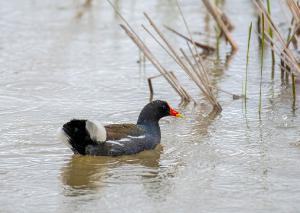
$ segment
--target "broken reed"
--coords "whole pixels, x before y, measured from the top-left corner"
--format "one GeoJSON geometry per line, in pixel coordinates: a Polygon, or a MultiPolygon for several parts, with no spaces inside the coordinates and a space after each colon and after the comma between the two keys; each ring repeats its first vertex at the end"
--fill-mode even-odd
{"type": "Polygon", "coordinates": [[[248,73],[249,57],[249,53],[251,40],[252,28],[252,22],[251,22],[249,27],[248,34],[248,42],[247,47],[246,62],[245,78],[244,88],[244,92],[245,102],[246,104],[247,98],[247,91],[248,77],[248,73]]]}
{"type": "Polygon", "coordinates": [[[182,59],[182,56],[179,55],[176,50],[166,38],[153,21],[145,12],[144,15],[152,28],[155,32],[159,38],[159,39],[155,37],[153,33],[151,33],[143,24],[142,26],[144,29],[162,48],[176,63],[190,78],[202,92],[207,99],[212,105],[214,107],[214,111],[221,111],[222,109],[220,105],[217,101],[211,88],[207,70],[206,70],[201,57],[197,50],[196,45],[192,37],[178,2],[177,2],[179,10],[183,19],[186,28],[189,34],[189,42],[191,42],[195,50],[195,54],[192,50],[187,40],[187,45],[192,56],[193,63],[182,48],[180,51],[183,55],[185,60],[182,59]]]}
{"type": "MultiPolygon", "coordinates": [[[[196,54],[196,55],[194,53],[188,42],[187,45],[188,47],[191,55],[194,60],[195,66],[190,62],[188,57],[186,55],[182,49],[180,49],[186,60],[196,75],[193,79],[190,75],[191,78],[203,93],[208,100],[213,106],[215,111],[219,112],[223,110],[221,106],[218,102],[213,92],[210,82],[207,69],[206,68],[203,63],[203,60],[196,47],[195,42],[192,36],[192,34],[189,28],[186,20],[183,13],[178,0],[176,0],[177,4],[179,10],[186,29],[192,42],[194,50],[196,54]],[[197,60],[196,58],[197,55],[198,56],[197,60]]],[[[189,76],[190,74],[188,69],[184,69],[185,73],[186,72],[189,76]]]]}
{"type": "Polygon", "coordinates": [[[214,111],[220,112],[222,109],[220,105],[217,101],[212,90],[208,76],[208,73],[204,66],[200,55],[197,50],[195,43],[192,37],[189,29],[178,2],[177,2],[179,10],[183,19],[186,28],[189,33],[190,38],[189,39],[192,43],[195,50],[196,54],[193,53],[192,49],[188,43],[187,44],[190,52],[193,57],[195,66],[187,56],[187,55],[181,48],[180,50],[184,57],[185,62],[175,49],[165,37],[156,25],[149,16],[145,12],[144,14],[150,25],[154,30],[159,37],[161,41],[158,40],[143,24],[142,26],[147,33],[159,44],[162,48],[176,63],[182,70],[186,72],[190,78],[190,79],[194,81],[195,83],[203,93],[204,95],[212,105],[214,107],[214,111]],[[196,58],[197,55],[198,61],[196,58]]]}
{"type": "Polygon", "coordinates": [[[221,108],[213,94],[210,87],[209,86],[209,81],[207,76],[202,74],[205,71],[198,69],[200,68],[199,64],[195,58],[194,54],[192,54],[195,62],[197,66],[197,70],[190,62],[190,60],[181,48],[180,50],[183,54],[183,55],[187,62],[188,60],[187,64],[177,52],[175,49],[165,37],[152,20],[145,12],[144,14],[150,25],[155,31],[157,35],[158,35],[162,42],[160,42],[144,25],[143,27],[146,31],[163,49],[176,63],[176,64],[180,66],[182,70],[186,72],[188,75],[195,83],[200,89],[208,100],[214,107],[215,110],[220,111],[221,111],[221,108]]]}
{"type": "MultiPolygon", "coordinates": [[[[210,46],[206,44],[201,43],[196,41],[194,41],[194,43],[197,47],[202,48],[207,54],[211,54],[210,53],[215,51],[215,48],[210,46]]],[[[182,38],[191,43],[193,43],[193,41],[191,39],[175,30],[170,27],[166,26],[165,25],[166,30],[167,28],[168,30],[176,35],[180,36],[182,38]]]]}
{"type": "Polygon", "coordinates": [[[294,19],[295,19],[296,23],[298,23],[299,25],[300,19],[300,9],[298,5],[295,0],[286,0],[288,6],[292,14],[294,19]]]}
{"type": "Polygon", "coordinates": [[[215,20],[226,39],[230,44],[232,48],[233,52],[234,51],[236,50],[238,46],[237,44],[232,37],[230,33],[228,28],[224,22],[219,11],[219,10],[216,5],[215,5],[209,0],[202,0],[202,1],[207,9],[214,19],[215,20]]]}
{"type": "MultiPolygon", "coordinates": [[[[155,24],[145,12],[144,15],[149,22],[152,27],[156,32],[162,40],[168,46],[166,47],[170,49],[169,50],[164,47],[152,33],[143,25],[142,26],[147,33],[164,49],[171,58],[177,62],[177,60],[179,57],[180,56],[173,55],[171,54],[175,52],[176,53],[175,51],[170,44],[159,30],[155,24]]],[[[192,99],[190,96],[189,99],[192,99]]]]}
{"type": "MultiPolygon", "coordinates": [[[[162,48],[176,63],[182,70],[186,72],[189,76],[195,83],[200,89],[208,100],[213,106],[215,111],[221,111],[221,107],[214,96],[209,85],[209,81],[205,70],[206,75],[202,75],[204,74],[202,70],[200,70],[199,62],[196,59],[193,53],[192,54],[193,57],[198,69],[196,69],[194,65],[190,63],[190,61],[183,50],[181,48],[180,50],[183,54],[184,57],[188,63],[186,63],[171,44],[165,37],[156,25],[148,15],[148,14],[144,13],[144,15],[148,21],[150,25],[154,30],[160,39],[162,41],[160,41],[143,25],[142,25],[144,29],[162,48]]],[[[191,40],[193,45],[195,45],[194,48],[196,48],[196,46],[192,38],[189,39],[191,40]]],[[[200,58],[200,54],[195,54],[198,55],[200,58]]],[[[189,46],[188,42],[187,45],[189,46]]]]}
{"type": "Polygon", "coordinates": [[[270,44],[271,41],[273,44],[271,47],[274,51],[284,62],[286,64],[291,68],[292,72],[295,72],[300,74],[300,68],[297,62],[297,61],[296,57],[292,51],[288,48],[285,40],[281,34],[278,28],[274,23],[270,16],[268,14],[264,6],[260,0],[253,0],[254,5],[256,6],[259,12],[264,14],[265,20],[272,29],[273,33],[273,40],[268,34],[264,34],[265,38],[265,42],[269,44],[270,44]],[[276,43],[275,41],[276,38],[276,43]]]}
{"type": "MultiPolygon", "coordinates": [[[[295,40],[296,41],[296,45],[294,46],[297,46],[297,39],[295,39],[296,36],[299,30],[300,20],[300,9],[296,2],[292,0],[286,0],[288,6],[293,16],[293,18],[291,22],[291,27],[289,28],[289,32],[287,40],[287,46],[288,48],[289,44],[295,40]],[[291,32],[294,25],[294,30],[293,35],[291,32]]],[[[292,85],[293,103],[293,109],[295,109],[296,101],[296,88],[295,79],[295,75],[296,74],[292,73],[292,85]]]]}
{"type": "Polygon", "coordinates": [[[264,51],[265,35],[264,37],[265,33],[264,29],[265,23],[264,19],[264,15],[262,12],[261,17],[261,30],[262,34],[261,43],[261,62],[260,77],[260,81],[259,98],[259,116],[261,115],[262,101],[262,84],[263,68],[264,55],[264,51]]]}

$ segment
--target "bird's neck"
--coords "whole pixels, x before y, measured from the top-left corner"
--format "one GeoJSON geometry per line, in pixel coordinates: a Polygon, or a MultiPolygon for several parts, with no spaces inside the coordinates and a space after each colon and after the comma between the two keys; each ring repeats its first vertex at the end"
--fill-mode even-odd
{"type": "Polygon", "coordinates": [[[137,123],[139,125],[159,125],[158,122],[158,120],[156,119],[151,118],[147,117],[139,116],[137,123]]]}
{"type": "Polygon", "coordinates": [[[143,109],[140,114],[138,118],[137,124],[140,125],[159,125],[158,123],[160,118],[159,117],[157,114],[157,113],[150,112],[150,113],[145,109],[143,109]]]}
{"type": "Polygon", "coordinates": [[[137,125],[142,126],[145,130],[150,132],[155,135],[160,137],[161,135],[160,129],[159,122],[158,120],[148,119],[142,119],[140,116],[137,122],[137,125]]]}

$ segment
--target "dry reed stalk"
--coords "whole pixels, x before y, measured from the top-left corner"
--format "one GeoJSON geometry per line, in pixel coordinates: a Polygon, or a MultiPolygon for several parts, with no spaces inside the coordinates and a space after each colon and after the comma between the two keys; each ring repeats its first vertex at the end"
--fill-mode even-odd
{"type": "MultiPolygon", "coordinates": [[[[208,52],[214,52],[215,50],[215,48],[205,44],[203,44],[199,42],[196,41],[194,42],[196,46],[205,50],[208,52]]],[[[192,43],[192,40],[186,36],[171,28],[167,26],[165,26],[165,28],[177,35],[181,37],[191,43],[192,43]]]]}
{"type": "Polygon", "coordinates": [[[145,44],[142,41],[141,43],[141,39],[135,35],[125,26],[121,24],[122,25],[120,25],[125,32],[145,55],[148,59],[156,68],[165,78],[173,88],[183,100],[184,101],[189,101],[192,99],[191,97],[179,83],[177,79],[173,78],[175,77],[169,74],[169,73],[160,63],[155,57],[145,44]]]}
{"type": "MultiPolygon", "coordinates": [[[[172,57],[181,68],[184,69],[186,68],[185,64],[183,63],[181,58],[177,53],[175,49],[168,41],[161,32],[152,20],[147,14],[148,13],[144,13],[144,15],[148,21],[151,26],[155,31],[160,38],[165,44],[169,50],[168,53],[174,56],[172,57]]],[[[157,42],[159,41],[157,40],[156,40],[157,42]]]]}
{"type": "Polygon", "coordinates": [[[183,50],[184,49],[180,49],[185,59],[188,63],[191,69],[184,70],[186,71],[186,72],[192,80],[193,80],[203,93],[205,93],[211,103],[213,104],[214,100],[211,97],[206,90],[206,89],[203,83],[204,83],[202,78],[201,76],[191,61],[187,55],[183,50]]]}
{"type": "MultiPolygon", "coordinates": [[[[289,70],[288,67],[292,67],[294,66],[292,61],[290,57],[284,52],[282,52],[282,50],[280,46],[275,43],[275,45],[272,41],[272,39],[269,34],[265,33],[264,35],[265,39],[264,42],[267,43],[277,56],[280,57],[281,61],[279,65],[282,71],[286,73],[290,72],[290,68],[289,70]],[[273,45],[273,46],[271,45],[272,43],[273,45]]],[[[281,77],[282,79],[283,81],[284,79],[283,72],[281,77]]],[[[259,34],[260,39],[262,39],[262,35],[259,34]]]]}
{"type": "MultiPolygon", "coordinates": [[[[160,47],[174,60],[177,64],[178,65],[184,70],[188,69],[187,68],[186,66],[181,59],[181,57],[180,56],[176,54],[176,52],[174,48],[173,49],[172,48],[173,52],[164,46],[153,34],[153,33],[149,32],[151,31],[149,30],[143,25],[142,26],[147,33],[152,37],[157,44],[159,44],[160,47]]],[[[168,44],[170,48],[171,47],[170,43],[167,42],[167,44],[168,44]]],[[[169,72],[173,75],[175,74],[173,72],[169,72]]],[[[159,32],[160,35],[163,35],[161,34],[163,33],[159,32]]],[[[168,41],[165,39],[164,37],[165,41],[168,41]]],[[[191,79],[193,79],[192,77],[191,79]]],[[[154,22],[153,23],[154,25],[154,22]]]]}
{"type": "Polygon", "coordinates": [[[145,44],[143,41],[137,34],[128,22],[120,13],[118,10],[110,0],[106,0],[111,6],[124,23],[126,25],[120,24],[121,27],[131,39],[143,53],[159,72],[164,76],[167,81],[171,86],[177,93],[181,98],[182,100],[188,102],[193,99],[192,98],[187,92],[180,84],[178,80],[175,76],[170,74],[160,63],[145,44]]]}
{"type": "MultiPolygon", "coordinates": [[[[152,76],[148,78],[147,79],[148,84],[150,93],[150,96],[149,101],[151,102],[153,99],[154,92],[152,82],[153,78],[154,79],[162,76],[165,77],[163,74],[159,74],[159,75],[152,76]]],[[[172,76],[173,80],[179,84],[179,82],[175,74],[171,71],[167,72],[171,75],[169,76],[172,76]]],[[[191,100],[195,103],[196,103],[193,99],[191,100]]]]}
{"type": "Polygon", "coordinates": [[[159,45],[173,60],[182,68],[183,68],[180,62],[167,47],[164,46],[155,36],[155,35],[142,24],[143,29],[150,35],[157,44],[159,44],[159,45]]]}
{"type": "MultiPolygon", "coordinates": [[[[203,78],[197,69],[186,54],[183,49],[180,49],[185,59],[188,63],[191,68],[192,69],[186,70],[186,72],[189,76],[195,83],[200,89],[208,100],[214,107],[217,111],[221,111],[222,109],[220,105],[217,101],[214,95],[212,90],[215,89],[214,87],[208,84],[207,83],[205,79],[206,78],[203,78]]],[[[193,56],[194,61],[197,61],[195,57],[193,56]]],[[[190,50],[191,52],[191,48],[189,48],[190,50]]]]}
{"type": "Polygon", "coordinates": [[[271,37],[266,34],[264,35],[276,46],[280,49],[281,55],[285,56],[283,58],[284,61],[289,61],[289,65],[291,69],[291,72],[296,73],[294,74],[300,73],[300,68],[296,58],[293,52],[288,48],[287,44],[284,39],[278,28],[274,23],[266,10],[266,9],[262,2],[258,0],[253,0],[254,5],[256,6],[260,13],[262,13],[264,15],[265,19],[271,28],[273,32],[274,38],[269,38],[271,37]],[[275,40],[276,38],[276,42],[275,40]]]}
{"type": "MultiPolygon", "coordinates": [[[[294,66],[293,63],[292,59],[284,52],[282,51],[281,47],[277,44],[272,42],[272,39],[269,34],[266,33],[264,34],[265,38],[265,43],[267,43],[277,56],[279,56],[284,63],[290,67],[294,66]],[[273,45],[273,46],[271,45],[272,43],[273,45]]],[[[261,39],[261,37],[263,36],[259,35],[261,39]]]]}
{"type": "Polygon", "coordinates": [[[219,8],[216,6],[215,7],[216,11],[221,18],[224,23],[229,31],[231,31],[235,28],[234,27],[227,15],[219,8]]]}
{"type": "Polygon", "coordinates": [[[293,0],[286,0],[286,2],[297,24],[299,24],[300,22],[300,9],[296,2],[293,0]]]}
{"type": "Polygon", "coordinates": [[[287,44],[289,46],[290,43],[293,42],[294,47],[297,48],[297,45],[298,41],[296,35],[299,35],[300,29],[300,9],[296,2],[293,0],[286,0],[287,5],[290,10],[293,17],[291,24],[291,28],[293,28],[293,32],[292,32],[290,37],[289,35],[289,40],[287,44]]]}
{"type": "MultiPolygon", "coordinates": [[[[296,26],[293,27],[293,32],[291,32],[289,36],[288,37],[287,46],[288,48],[291,42],[296,50],[297,48],[298,50],[298,39],[297,37],[300,30],[300,25],[296,26]]],[[[290,31],[292,31],[292,26],[290,27],[290,31]]]]}
{"type": "Polygon", "coordinates": [[[192,70],[194,70],[198,78],[193,78],[194,82],[198,80],[199,81],[198,83],[198,87],[200,88],[206,97],[214,107],[215,112],[216,111],[222,111],[222,107],[221,106],[218,102],[212,90],[212,86],[210,85],[210,81],[208,76],[208,72],[205,66],[204,66],[202,58],[197,49],[193,38],[184,15],[181,8],[178,0],[176,0],[176,2],[182,18],[187,31],[192,42],[193,47],[196,54],[193,53],[192,49],[187,41],[187,45],[196,65],[196,70],[192,65],[192,70]],[[198,56],[198,61],[195,56],[196,55],[198,56]],[[201,82],[202,86],[202,87],[199,86],[200,84],[201,82]]]}
{"type": "MultiPolygon", "coordinates": [[[[194,67],[189,67],[177,52],[175,49],[164,36],[162,33],[153,21],[148,15],[148,14],[144,13],[145,16],[151,26],[155,31],[160,38],[164,43],[166,47],[157,39],[154,36],[147,28],[143,26],[144,28],[154,39],[167,53],[188,75],[196,84],[203,93],[208,100],[214,107],[215,110],[221,111],[221,107],[214,96],[212,92],[210,92],[211,88],[209,87],[209,83],[207,76],[206,75],[203,79],[203,74],[198,70],[194,70],[193,71],[194,67]],[[207,87],[204,86],[208,85],[207,87]]],[[[193,42],[192,38],[191,41],[193,42]]]]}
{"type": "MultiPolygon", "coordinates": [[[[289,49],[289,45],[291,41],[292,41],[296,38],[295,35],[299,28],[299,23],[300,11],[298,5],[292,0],[287,0],[287,3],[293,15],[293,17],[291,25],[293,25],[293,21],[297,23],[294,26],[294,33],[290,37],[291,32],[289,32],[289,36],[286,43],[278,28],[273,22],[269,13],[266,13],[266,10],[262,2],[257,0],[253,1],[256,6],[261,13],[266,16],[268,23],[274,34],[276,38],[279,42],[275,42],[273,37],[266,34],[261,35],[264,39],[265,35],[268,39],[267,42],[269,42],[273,51],[275,52],[274,43],[277,47],[277,54],[280,54],[281,64],[280,63],[281,71],[281,80],[284,81],[284,72],[285,76],[286,84],[289,84],[289,75],[291,75],[292,83],[293,105],[293,109],[295,109],[296,101],[296,85],[295,74],[299,74],[300,68],[296,57],[293,52],[289,49]]],[[[263,43],[267,41],[263,39],[263,43]]]]}
{"type": "Polygon", "coordinates": [[[187,45],[189,48],[191,55],[192,55],[196,65],[198,73],[199,78],[202,79],[202,76],[205,81],[204,84],[205,82],[204,86],[208,88],[209,91],[210,89],[211,88],[206,86],[209,86],[210,82],[208,78],[208,73],[206,69],[204,68],[202,58],[200,54],[199,54],[195,44],[195,40],[193,39],[192,34],[189,28],[186,20],[183,13],[179,3],[178,0],[176,0],[177,4],[179,10],[183,21],[186,29],[187,30],[195,52],[195,54],[193,52],[189,44],[187,42],[187,45]],[[196,60],[196,59],[195,55],[197,55],[199,59],[200,60],[196,60]],[[200,66],[201,64],[201,68],[200,66]]]}
{"type": "MultiPolygon", "coordinates": [[[[213,93],[208,79],[208,75],[206,70],[200,70],[200,65],[197,63],[198,69],[193,66],[189,67],[186,61],[182,60],[181,56],[177,52],[173,46],[167,40],[162,33],[155,24],[145,12],[144,15],[156,33],[163,42],[163,45],[143,24],[142,26],[151,37],[158,43],[177,64],[187,73],[200,89],[204,94],[208,100],[213,106],[215,111],[221,111],[221,106],[217,101],[213,93]]],[[[166,79],[178,94],[186,101],[192,100],[196,103],[188,93],[184,89],[180,84],[173,72],[168,72],[160,63],[150,50],[135,32],[125,19],[116,9],[112,3],[108,0],[107,0],[115,10],[117,15],[122,19],[125,25],[121,24],[122,28],[131,39],[144,54],[148,59],[156,68],[166,79]]],[[[153,88],[151,80],[152,78],[148,79],[150,92],[151,92],[153,96],[153,88]]],[[[195,50],[196,48],[195,43],[191,37],[190,39],[193,43],[195,50]]],[[[202,69],[204,69],[203,63],[201,65],[202,69]]],[[[198,61],[194,58],[196,62],[198,61]]]]}
{"type": "Polygon", "coordinates": [[[227,40],[228,40],[233,50],[236,50],[238,46],[237,44],[232,37],[226,25],[222,19],[220,13],[218,11],[217,7],[208,0],[202,0],[207,9],[213,17],[224,35],[226,39],[227,40]]]}

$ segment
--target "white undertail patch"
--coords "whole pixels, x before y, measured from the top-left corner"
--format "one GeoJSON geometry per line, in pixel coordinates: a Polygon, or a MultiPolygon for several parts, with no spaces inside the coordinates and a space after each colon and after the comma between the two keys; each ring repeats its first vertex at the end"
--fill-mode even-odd
{"type": "Polygon", "coordinates": [[[72,146],[71,146],[69,141],[70,139],[69,137],[61,127],[58,131],[57,135],[58,139],[64,143],[70,148],[72,148],[72,146]]]}
{"type": "Polygon", "coordinates": [[[97,142],[98,143],[104,143],[106,141],[107,135],[105,127],[101,124],[95,121],[92,122],[92,121],[87,120],[86,123],[86,129],[89,133],[92,140],[97,142]]]}

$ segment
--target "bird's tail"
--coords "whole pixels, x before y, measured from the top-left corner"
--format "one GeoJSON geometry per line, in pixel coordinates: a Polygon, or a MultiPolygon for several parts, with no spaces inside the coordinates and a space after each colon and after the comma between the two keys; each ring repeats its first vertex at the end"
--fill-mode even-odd
{"type": "Polygon", "coordinates": [[[86,147],[89,145],[96,145],[102,143],[104,143],[106,139],[106,131],[104,126],[96,122],[94,122],[87,120],[82,120],[74,119],[70,121],[66,123],[65,123],[60,131],[59,136],[60,140],[67,144],[69,146],[70,146],[74,153],[78,153],[84,155],[85,153],[86,147]]]}

